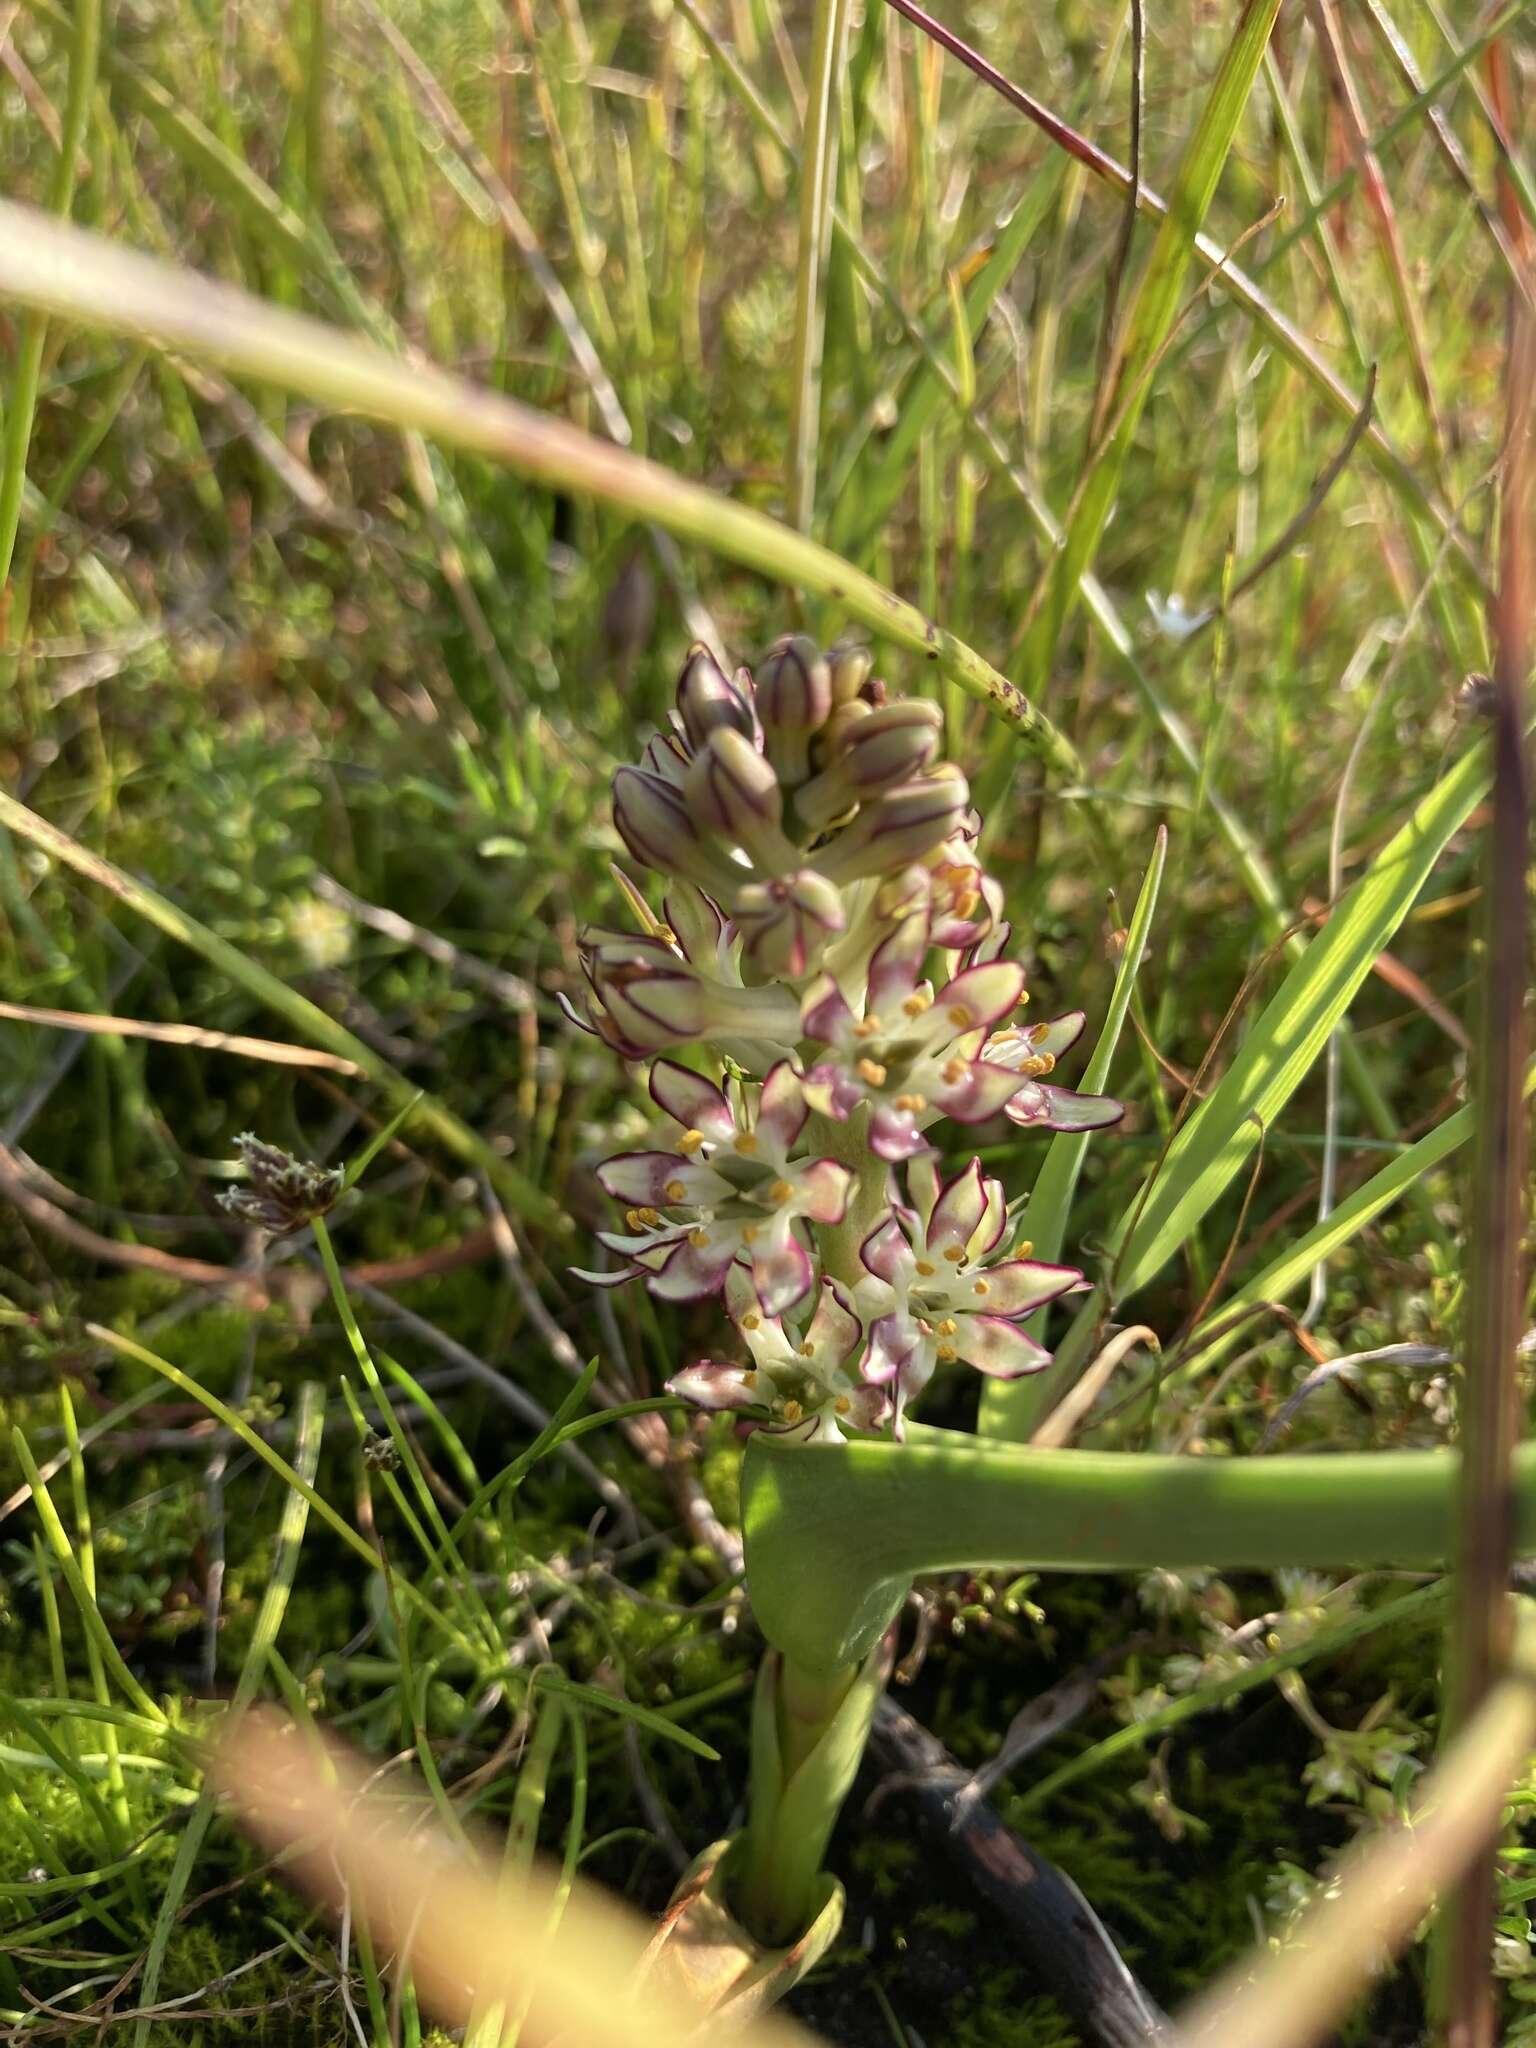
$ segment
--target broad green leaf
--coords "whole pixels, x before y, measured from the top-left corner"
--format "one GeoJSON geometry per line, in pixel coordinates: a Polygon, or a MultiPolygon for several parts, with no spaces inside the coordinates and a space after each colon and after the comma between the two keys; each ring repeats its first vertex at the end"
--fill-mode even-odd
{"type": "Polygon", "coordinates": [[[1024,674],[1045,679],[1063,626],[1078,596],[1081,577],[1091,566],[1117,493],[1122,469],[1147,398],[1152,373],[1171,332],[1201,226],[1213,198],[1278,13],[1280,0],[1247,0],[1170,192],[1169,204],[1131,304],[1115,362],[1113,426],[1074,502],[1048,591],[1024,644],[1024,674]]]}
{"type": "MultiPolygon", "coordinates": [[[[1085,1093],[1099,1093],[1105,1089],[1149,936],[1166,857],[1167,830],[1159,827],[1152,857],[1125,937],[1104,1023],[1080,1085],[1085,1093]]],[[[1058,1261],[1063,1248],[1072,1201],[1092,1133],[1063,1131],[1053,1135],[1024,1213],[1023,1234],[1031,1241],[1033,1257],[1049,1262],[1058,1261]]],[[[1050,1411],[1070,1383],[1068,1375],[1050,1368],[1017,1382],[985,1381],[978,1420],[981,1435],[1017,1442],[1027,1442],[1037,1422],[1050,1411]]]]}

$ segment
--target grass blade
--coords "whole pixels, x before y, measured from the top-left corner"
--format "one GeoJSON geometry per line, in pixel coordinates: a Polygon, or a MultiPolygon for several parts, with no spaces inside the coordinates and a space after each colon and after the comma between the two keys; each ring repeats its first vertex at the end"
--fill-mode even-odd
{"type": "Polygon", "coordinates": [[[1024,673],[1045,680],[1062,629],[1078,598],[1080,577],[1090,568],[1118,491],[1121,473],[1150,388],[1150,379],[1173,325],[1198,234],[1215,192],[1278,12],[1279,0],[1247,0],[1172,187],[1168,208],[1126,316],[1124,333],[1106,383],[1106,413],[1119,412],[1107,441],[1096,451],[1079,489],[1044,601],[1024,644],[1024,673]]]}
{"type": "Polygon", "coordinates": [[[128,333],[343,410],[356,411],[498,461],[539,484],[612,504],[778,582],[831,600],[872,633],[933,663],[941,674],[990,707],[1051,770],[1074,784],[1084,778],[1074,747],[1042,712],[968,644],[851,563],[773,519],[546,414],[429,365],[398,361],[382,349],[232,288],[133,253],[83,231],[55,226],[31,209],[0,201],[0,293],[99,328],[128,333]]]}
{"type": "Polygon", "coordinates": [[[800,156],[801,192],[785,509],[789,524],[806,534],[813,526],[821,407],[821,383],[825,312],[821,283],[828,249],[839,140],[837,112],[849,11],[848,0],[817,0],[806,110],[800,156]]]}

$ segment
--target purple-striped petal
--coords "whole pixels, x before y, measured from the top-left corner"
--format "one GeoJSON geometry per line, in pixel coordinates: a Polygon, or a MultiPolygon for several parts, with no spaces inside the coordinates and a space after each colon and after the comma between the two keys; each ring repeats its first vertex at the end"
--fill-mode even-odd
{"type": "Polygon", "coordinates": [[[631,1264],[623,1268],[601,1271],[571,1267],[566,1269],[575,1277],[593,1286],[610,1289],[623,1285],[642,1275],[645,1269],[637,1265],[631,1264]]]}
{"type": "Polygon", "coordinates": [[[967,968],[941,991],[935,1008],[955,1031],[962,1033],[992,1025],[1014,1008],[1024,987],[1024,971],[1017,963],[999,960],[967,968]]]}
{"type": "Polygon", "coordinates": [[[701,1358],[686,1366],[666,1381],[666,1391],[710,1411],[742,1409],[756,1405],[764,1398],[757,1390],[757,1376],[752,1369],[738,1365],[701,1358]]]}
{"type": "Polygon", "coordinates": [[[736,1134],[735,1119],[724,1093],[698,1074],[670,1060],[660,1059],[653,1062],[650,1077],[650,1091],[657,1104],[685,1130],[700,1130],[710,1142],[728,1144],[736,1134]]]}
{"type": "Polygon", "coordinates": [[[677,1302],[687,1302],[704,1299],[720,1291],[731,1263],[739,1247],[739,1232],[724,1231],[708,1236],[708,1242],[701,1246],[693,1240],[702,1233],[691,1233],[680,1240],[669,1252],[665,1262],[649,1281],[650,1291],[659,1299],[677,1302]]]}
{"type": "Polygon", "coordinates": [[[869,1328],[868,1347],[861,1369],[864,1380],[878,1387],[899,1383],[911,1360],[919,1342],[919,1334],[911,1318],[897,1312],[877,1319],[869,1328]]]}
{"type": "Polygon", "coordinates": [[[809,1254],[791,1228],[778,1233],[763,1232],[750,1248],[753,1284],[766,1315],[779,1316],[791,1309],[809,1292],[814,1278],[814,1268],[809,1254]]]}
{"type": "Polygon", "coordinates": [[[781,1157],[787,1154],[798,1138],[808,1118],[809,1111],[802,1092],[800,1076],[791,1061],[780,1061],[770,1069],[764,1080],[758,1110],[756,1130],[781,1157]]]}
{"type": "Polygon", "coordinates": [[[979,1123],[996,1114],[1009,1104],[1021,1089],[1034,1084],[1021,1083],[1018,1075],[989,1061],[973,1060],[965,1063],[964,1073],[954,1082],[942,1081],[933,1088],[933,1099],[951,1120],[964,1123],[979,1123]]]}
{"type": "Polygon", "coordinates": [[[900,1277],[909,1268],[912,1258],[911,1248],[893,1216],[887,1215],[866,1237],[860,1247],[860,1259],[869,1272],[889,1285],[896,1286],[900,1277]]]}
{"type": "Polygon", "coordinates": [[[974,1158],[945,1187],[933,1209],[927,1229],[927,1244],[930,1254],[941,1255],[950,1248],[967,1253],[972,1236],[980,1229],[987,1212],[987,1187],[980,1160],[974,1158]]]}
{"type": "Polygon", "coordinates": [[[869,1128],[869,1146],[875,1156],[891,1164],[897,1164],[935,1150],[918,1129],[911,1113],[878,1102],[872,1110],[869,1128]]]}
{"type": "Polygon", "coordinates": [[[610,1197],[625,1204],[664,1207],[683,1203],[709,1207],[731,1194],[730,1184],[706,1166],[668,1152],[648,1151],[616,1154],[597,1169],[597,1179],[610,1197]]]}
{"type": "Polygon", "coordinates": [[[959,1327],[954,1342],[960,1358],[988,1376],[1003,1379],[1015,1379],[1040,1370],[1050,1362],[1050,1353],[1002,1316],[968,1313],[956,1319],[959,1327]]]}
{"type": "Polygon", "coordinates": [[[801,1080],[801,1092],[809,1107],[838,1121],[846,1121],[851,1112],[864,1098],[862,1086],[848,1074],[845,1069],[833,1062],[823,1062],[812,1066],[801,1080]]]}
{"type": "Polygon", "coordinates": [[[1088,1130],[1106,1127],[1120,1121],[1125,1113],[1125,1104],[1106,1096],[1080,1094],[1070,1090],[1030,1081],[1008,1102],[1006,1112],[1012,1122],[1057,1130],[1088,1130]]]}
{"type": "Polygon", "coordinates": [[[809,1347],[808,1355],[819,1364],[840,1365],[848,1359],[863,1337],[862,1325],[847,1298],[832,1279],[824,1277],[821,1283],[816,1310],[802,1342],[802,1349],[809,1347]]]}
{"type": "Polygon", "coordinates": [[[956,1281],[956,1293],[968,1293],[974,1298],[977,1311],[1006,1318],[1017,1318],[1077,1287],[1084,1278],[1079,1270],[1068,1266],[1023,1259],[1004,1261],[956,1281]]]}
{"type": "Polygon", "coordinates": [[[891,1030],[904,1002],[914,994],[929,945],[929,923],[926,907],[910,912],[878,946],[869,962],[867,1012],[881,1017],[887,1030],[891,1030]]]}
{"type": "Polygon", "coordinates": [[[806,991],[802,1002],[801,1027],[805,1037],[830,1046],[841,1046],[852,1037],[857,1022],[835,979],[829,973],[817,977],[806,991]]]}
{"type": "Polygon", "coordinates": [[[798,1212],[821,1224],[841,1223],[846,1210],[854,1178],[852,1171],[827,1157],[801,1166],[795,1173],[796,1207],[798,1212]]]}
{"type": "Polygon", "coordinates": [[[907,1173],[907,1186],[921,1229],[926,1233],[932,1212],[942,1190],[943,1185],[934,1153],[927,1153],[913,1158],[907,1173]]]}

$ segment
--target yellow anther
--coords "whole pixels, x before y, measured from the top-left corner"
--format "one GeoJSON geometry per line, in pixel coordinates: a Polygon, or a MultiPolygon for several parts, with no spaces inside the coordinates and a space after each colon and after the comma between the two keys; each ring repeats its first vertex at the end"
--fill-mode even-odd
{"type": "Polygon", "coordinates": [[[699,1151],[707,1141],[704,1133],[696,1129],[687,1129],[677,1141],[677,1150],[685,1156],[690,1156],[699,1151]]]}
{"type": "Polygon", "coordinates": [[[919,1276],[930,1277],[938,1270],[930,1261],[919,1259],[915,1261],[915,1269],[919,1276]]]}
{"type": "Polygon", "coordinates": [[[951,1343],[940,1343],[936,1348],[936,1356],[939,1362],[946,1363],[956,1362],[958,1355],[957,1348],[951,1343]]]}
{"type": "Polygon", "coordinates": [[[1039,1044],[1049,1035],[1050,1027],[1049,1022],[1044,1021],[1029,1028],[1027,1035],[1032,1043],[1039,1044]]]}
{"type": "Polygon", "coordinates": [[[1034,1248],[1031,1240],[1024,1240],[1017,1247],[1013,1256],[1020,1259],[1027,1258],[1032,1254],[1034,1248]]]}
{"type": "Polygon", "coordinates": [[[797,1423],[802,1417],[804,1412],[802,1406],[797,1400],[789,1399],[784,1402],[782,1411],[785,1421],[792,1424],[797,1423]]]}
{"type": "Polygon", "coordinates": [[[926,991],[916,990],[903,1001],[902,1008],[905,1015],[914,1019],[924,1014],[931,1005],[933,999],[926,991]]]}
{"type": "Polygon", "coordinates": [[[936,1326],[938,1334],[945,1337],[952,1337],[958,1333],[958,1325],[954,1317],[947,1317],[940,1320],[936,1326]]]}
{"type": "Polygon", "coordinates": [[[756,1369],[746,1369],[742,1375],[742,1385],[747,1388],[755,1388],[758,1378],[756,1369]]]}
{"type": "Polygon", "coordinates": [[[750,1157],[756,1154],[759,1148],[757,1133],[750,1131],[744,1131],[737,1134],[733,1141],[733,1149],[740,1155],[750,1157]]]}
{"type": "Polygon", "coordinates": [[[963,918],[968,918],[974,913],[980,901],[979,892],[973,889],[966,889],[956,896],[953,906],[954,913],[963,918]]]}
{"type": "Polygon", "coordinates": [[[969,1062],[962,1057],[956,1056],[946,1062],[941,1072],[941,1077],[947,1085],[957,1086],[965,1079],[969,1071],[969,1062]]]}
{"type": "Polygon", "coordinates": [[[840,1415],[846,1415],[851,1411],[852,1403],[850,1398],[846,1396],[839,1396],[834,1404],[836,1412],[840,1415]]]}
{"type": "Polygon", "coordinates": [[[701,1228],[696,1228],[688,1233],[688,1244],[698,1251],[707,1248],[711,1242],[709,1234],[701,1228]]]}
{"type": "Polygon", "coordinates": [[[955,1245],[951,1245],[945,1248],[943,1255],[946,1261],[957,1265],[963,1263],[966,1255],[962,1247],[955,1245]]]}
{"type": "Polygon", "coordinates": [[[876,1013],[868,1013],[854,1028],[854,1035],[862,1039],[867,1039],[879,1036],[883,1030],[882,1022],[876,1013]]]}
{"type": "Polygon", "coordinates": [[[965,1030],[974,1028],[976,1021],[975,1015],[967,1004],[955,1004],[948,1009],[948,1020],[958,1029],[965,1030]]]}
{"type": "Polygon", "coordinates": [[[857,1065],[857,1072],[870,1086],[878,1088],[884,1085],[887,1075],[886,1066],[866,1057],[860,1059],[857,1065]]]}
{"type": "Polygon", "coordinates": [[[1053,1071],[1055,1064],[1054,1056],[1049,1053],[1033,1055],[1021,1063],[1017,1071],[1029,1077],[1036,1077],[1047,1075],[1053,1071]]]}
{"type": "Polygon", "coordinates": [[[1021,1008],[1027,1006],[1030,1001],[1030,995],[1028,990],[1024,990],[1020,994],[1017,999],[1016,1007],[1021,1008]]]}
{"type": "Polygon", "coordinates": [[[919,1093],[904,1093],[895,1098],[895,1107],[899,1110],[914,1114],[922,1113],[928,1106],[926,1097],[919,1093]]]}
{"type": "Polygon", "coordinates": [[[664,1192],[667,1202],[671,1204],[681,1203],[685,1200],[687,1193],[686,1185],[681,1180],[673,1179],[665,1185],[664,1192]]]}
{"type": "Polygon", "coordinates": [[[756,1241],[760,1231],[760,1226],[753,1224],[747,1224],[742,1227],[741,1235],[743,1243],[750,1245],[756,1241]]]}
{"type": "Polygon", "coordinates": [[[782,1204],[791,1200],[796,1192],[793,1185],[787,1180],[781,1178],[773,1181],[770,1185],[768,1192],[770,1199],[777,1204],[782,1204]]]}
{"type": "Polygon", "coordinates": [[[806,1358],[815,1357],[816,1347],[814,1343],[807,1339],[798,1346],[799,1355],[806,1358]]]}
{"type": "Polygon", "coordinates": [[[748,1331],[754,1331],[761,1327],[762,1321],[761,1315],[755,1311],[749,1311],[742,1316],[741,1321],[742,1328],[748,1331]]]}
{"type": "Polygon", "coordinates": [[[659,1212],[654,1208],[646,1206],[630,1208],[626,1212],[626,1224],[633,1231],[658,1228],[661,1222],[659,1212]]]}
{"type": "Polygon", "coordinates": [[[984,1279],[978,1277],[973,1284],[973,1292],[979,1296],[987,1296],[990,1292],[990,1283],[984,1279]]]}

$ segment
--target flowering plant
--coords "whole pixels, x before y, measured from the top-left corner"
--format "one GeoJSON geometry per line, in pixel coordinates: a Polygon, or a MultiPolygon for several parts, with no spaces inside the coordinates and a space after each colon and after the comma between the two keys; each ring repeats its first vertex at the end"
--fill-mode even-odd
{"type": "Polygon", "coordinates": [[[959,770],[938,760],[941,714],[928,702],[890,698],[860,649],[825,653],[794,637],[731,678],[699,647],[682,670],[672,727],[614,780],[614,821],[634,860],[666,878],[661,916],[626,882],[639,933],[588,935],[582,954],[590,991],[582,1024],[631,1062],[651,1058],[649,1092],[669,1124],[658,1148],[616,1155],[598,1176],[624,1212],[624,1230],[599,1233],[618,1267],[584,1276],[602,1286],[640,1279],[664,1300],[722,1296],[742,1355],[699,1359],[672,1377],[670,1389],[705,1407],[758,1410],[768,1428],[826,1445],[856,1433],[903,1436],[907,1412],[943,1365],[960,1363],[1005,1380],[1041,1369],[1049,1356],[1020,1325],[1038,1307],[1083,1283],[1076,1269],[1034,1259],[1012,1229],[1003,1188],[974,1159],[945,1182],[934,1137],[943,1120],[970,1127],[1002,1114],[1022,1125],[1081,1131],[1116,1121],[1121,1106],[1106,1097],[1077,1094],[1048,1078],[1082,1029],[1081,1013],[1028,1025],[1024,969],[1006,958],[1009,930],[976,851],[980,825],[959,770]],[[709,1064],[709,1077],[672,1057],[686,1048],[709,1064]]]}
{"type": "MultiPolygon", "coordinates": [[[[861,650],[822,651],[800,636],[779,642],[756,670],[728,675],[702,647],[684,665],[670,727],[614,778],[613,820],[633,860],[665,881],[659,916],[629,876],[619,877],[639,930],[584,938],[585,1006],[569,1015],[631,1063],[649,1062],[648,1090],[663,1121],[655,1146],[610,1157],[598,1178],[622,1211],[623,1228],[598,1233],[616,1265],[581,1276],[602,1287],[639,1281],[665,1301],[723,1300],[722,1346],[673,1374],[668,1389],[703,1407],[755,1413],[764,1433],[823,1450],[858,1438],[903,1441],[909,1412],[941,1370],[962,1365],[1001,1381],[1040,1371],[1050,1356],[1023,1324],[1046,1303],[1085,1285],[1077,1268],[1036,1258],[1018,1234],[1002,1184],[974,1157],[946,1176],[938,1147],[943,1123],[970,1128],[1000,1116],[1047,1131],[1090,1131],[1120,1118],[1118,1102],[1065,1088],[1052,1075],[1084,1027],[1081,1012],[1030,1024],[1023,968],[1010,959],[1000,891],[978,857],[980,823],[961,772],[939,759],[941,714],[930,702],[890,698],[861,650]]],[[[759,1706],[752,1821],[735,1860],[733,1902],[762,1939],[788,1939],[818,1899],[812,1880],[879,1692],[846,1665],[825,1676],[770,1658],[759,1706]],[[816,1808],[815,1825],[783,1826],[793,1782],[816,1808]]]]}

